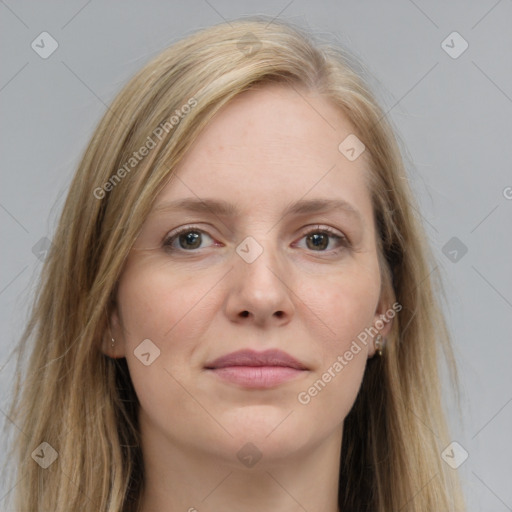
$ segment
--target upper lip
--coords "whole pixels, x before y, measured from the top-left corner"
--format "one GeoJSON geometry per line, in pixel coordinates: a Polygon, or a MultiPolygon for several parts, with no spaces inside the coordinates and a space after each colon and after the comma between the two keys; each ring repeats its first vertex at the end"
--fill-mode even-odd
{"type": "Polygon", "coordinates": [[[234,352],[220,357],[205,365],[205,369],[213,369],[236,366],[251,366],[255,367],[272,366],[288,367],[306,371],[307,367],[287,353],[276,349],[271,349],[261,352],[246,349],[234,352]]]}

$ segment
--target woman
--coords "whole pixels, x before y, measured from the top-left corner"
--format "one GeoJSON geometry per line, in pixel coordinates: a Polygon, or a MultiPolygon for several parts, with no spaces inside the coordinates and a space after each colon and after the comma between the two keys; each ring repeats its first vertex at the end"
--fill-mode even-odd
{"type": "Polygon", "coordinates": [[[43,273],[43,281],[20,349],[32,351],[28,368],[20,371],[11,416],[24,434],[18,435],[15,453],[19,462],[17,510],[92,511],[234,510],[385,511],[464,510],[456,477],[439,455],[450,441],[445,426],[437,368],[439,348],[453,367],[450,343],[431,273],[432,258],[414,208],[397,142],[384,115],[345,51],[317,43],[295,26],[258,19],[231,22],[203,30],[171,46],[140,71],[115,99],[94,134],[73,181],[43,273]]]}

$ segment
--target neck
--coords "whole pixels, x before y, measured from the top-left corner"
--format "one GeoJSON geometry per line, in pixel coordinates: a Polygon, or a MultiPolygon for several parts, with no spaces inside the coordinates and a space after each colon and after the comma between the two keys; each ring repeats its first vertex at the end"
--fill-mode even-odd
{"type": "Polygon", "coordinates": [[[323,440],[322,444],[277,460],[265,452],[260,460],[251,467],[246,467],[234,457],[221,458],[216,454],[193,448],[180,446],[158,431],[152,430],[151,435],[145,436],[145,425],[142,417],[141,430],[144,460],[144,487],[140,512],[215,512],[219,511],[254,512],[269,510],[276,512],[338,512],[339,467],[342,433],[341,427],[323,440]]]}

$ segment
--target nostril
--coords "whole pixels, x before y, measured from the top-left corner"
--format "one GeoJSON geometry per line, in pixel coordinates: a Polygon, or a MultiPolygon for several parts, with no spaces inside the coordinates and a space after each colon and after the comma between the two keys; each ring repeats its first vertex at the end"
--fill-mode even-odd
{"type": "Polygon", "coordinates": [[[249,314],[249,312],[247,311],[243,311],[241,314],[242,317],[247,317],[249,314]]]}
{"type": "Polygon", "coordinates": [[[279,318],[281,318],[283,315],[283,311],[278,311],[274,314],[279,318]]]}

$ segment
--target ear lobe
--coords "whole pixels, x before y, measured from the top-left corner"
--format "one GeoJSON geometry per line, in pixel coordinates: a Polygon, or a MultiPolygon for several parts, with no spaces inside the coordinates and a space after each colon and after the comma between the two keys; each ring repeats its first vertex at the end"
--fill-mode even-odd
{"type": "Polygon", "coordinates": [[[382,337],[380,342],[385,345],[386,339],[390,333],[393,325],[393,319],[396,315],[396,312],[401,310],[401,306],[396,301],[392,306],[380,303],[374,316],[373,325],[374,329],[379,332],[372,337],[372,341],[369,345],[368,356],[370,358],[376,354],[375,342],[379,334],[382,337]]]}
{"type": "Polygon", "coordinates": [[[107,320],[102,339],[102,352],[106,355],[112,358],[119,358],[124,357],[124,340],[122,335],[122,331],[117,310],[118,309],[114,306],[109,316],[107,314],[107,320]]]}
{"type": "Polygon", "coordinates": [[[390,310],[394,312],[393,308],[389,308],[383,313],[375,314],[373,326],[379,331],[383,338],[387,337],[391,331],[393,323],[393,319],[395,315],[391,316],[387,314],[390,310]]]}

